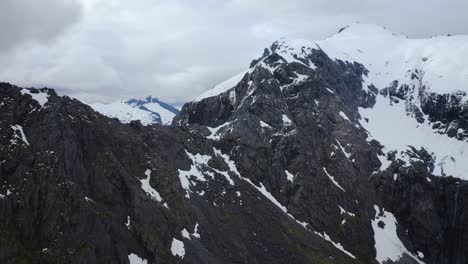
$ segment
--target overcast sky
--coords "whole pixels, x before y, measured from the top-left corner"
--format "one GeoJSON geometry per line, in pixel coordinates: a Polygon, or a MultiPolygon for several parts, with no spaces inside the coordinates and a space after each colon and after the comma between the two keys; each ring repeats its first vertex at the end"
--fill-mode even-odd
{"type": "Polygon", "coordinates": [[[346,25],[356,21],[381,25],[395,32],[413,37],[425,37],[438,34],[468,34],[468,0],[223,0],[17,0],[0,0],[0,81],[6,81],[25,86],[46,86],[55,88],[62,94],[66,94],[88,102],[103,102],[153,95],[171,103],[178,103],[190,100],[216,84],[247,68],[251,60],[260,56],[264,48],[280,37],[302,38],[316,40],[330,36],[346,25]]]}

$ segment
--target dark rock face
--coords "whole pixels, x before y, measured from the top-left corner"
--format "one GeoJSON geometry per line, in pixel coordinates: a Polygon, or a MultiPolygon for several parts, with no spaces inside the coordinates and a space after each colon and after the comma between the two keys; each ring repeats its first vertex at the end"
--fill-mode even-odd
{"type": "MultiPolygon", "coordinates": [[[[373,168],[379,165],[377,158],[372,156],[372,147],[365,143],[365,133],[338,115],[339,109],[348,114],[352,121],[357,119],[356,112],[359,103],[368,103],[359,96],[362,89],[361,75],[365,72],[360,65],[333,62],[322,51],[313,51],[311,58],[313,64],[320,65],[316,72],[300,64],[286,64],[284,68],[280,67],[273,73],[262,67],[257,67],[234,88],[235,97],[243,100],[230,100],[230,92],[216,97],[208,98],[198,103],[186,105],[174,123],[178,125],[189,125],[193,123],[215,127],[225,123],[230,123],[219,132],[222,136],[221,142],[232,142],[231,154],[234,158],[242,175],[247,175],[255,183],[262,183],[298,220],[309,224],[309,233],[326,232],[334,241],[338,241],[364,263],[371,263],[373,259],[373,234],[369,228],[370,218],[374,213],[369,197],[375,195],[366,190],[371,189],[367,179],[373,168]],[[295,84],[288,75],[296,77],[294,72],[310,76],[303,83],[295,84]],[[327,177],[327,173],[333,175],[345,191],[335,186],[331,180],[327,177]],[[350,217],[341,213],[340,206],[359,217],[350,217]],[[348,158],[340,148],[340,144],[354,155],[348,158]],[[287,180],[286,170],[295,176],[292,182],[287,180]],[[283,119],[283,114],[291,121],[286,123],[283,119]],[[346,219],[346,225],[340,224],[346,219]]],[[[266,58],[273,68],[280,57],[266,58]]]]}
{"type": "MultiPolygon", "coordinates": [[[[450,177],[434,177],[434,159],[426,150],[412,148],[405,153],[412,158],[409,166],[391,154],[387,155],[390,166],[381,172],[382,145],[371,139],[360,123],[359,108],[373,107],[379,92],[374,86],[363,87],[363,79],[368,72],[361,64],[332,60],[320,49],[304,48],[304,56],[296,56],[291,63],[281,56],[279,43],[275,43],[261,58],[252,62],[251,69],[235,87],[217,96],[186,104],[173,123],[174,127],[143,126],[137,121],[127,125],[101,115],[74,99],[58,96],[51,89],[27,90],[7,84],[0,85],[0,263],[129,263],[129,256],[136,256],[150,263],[378,263],[377,232],[390,232],[390,213],[396,218],[396,235],[407,250],[399,256],[382,263],[467,263],[468,216],[464,209],[468,201],[468,186],[466,182],[450,177]]],[[[434,100],[426,97],[422,108],[408,108],[417,119],[426,117],[451,127],[465,128],[466,118],[461,102],[442,96],[434,100]]],[[[395,99],[413,103],[408,96],[413,88],[396,83],[381,92],[395,99]]]]}
{"type": "Polygon", "coordinates": [[[446,134],[450,137],[466,141],[468,140],[468,102],[463,102],[462,97],[467,95],[463,93],[458,94],[444,95],[432,94],[424,99],[422,102],[422,110],[430,117],[430,121],[434,123],[433,128],[439,130],[442,134],[446,134]]]}
{"type": "Polygon", "coordinates": [[[23,95],[18,87],[1,84],[1,117],[2,147],[0,153],[1,164],[0,233],[0,263],[129,263],[128,255],[135,254],[151,263],[283,263],[288,260],[298,263],[319,262],[330,263],[329,255],[345,264],[352,261],[316,236],[304,234],[304,228],[296,223],[256,189],[233,173],[219,154],[214,153],[214,147],[224,153],[224,148],[182,128],[170,128],[158,126],[143,127],[137,123],[126,125],[100,115],[87,106],[67,97],[59,97],[51,90],[43,90],[48,96],[48,102],[42,107],[28,95],[23,95]],[[190,199],[186,199],[186,191],[182,188],[178,170],[189,170],[194,163],[185,152],[211,155],[209,165],[196,165],[201,170],[209,172],[214,176],[197,182],[190,191],[190,199]],[[159,202],[144,192],[141,181],[147,179],[146,170],[150,170],[150,186],[158,191],[163,201],[159,202]],[[184,258],[173,256],[171,249],[173,238],[184,242],[184,258]],[[17,131],[11,127],[21,126],[26,141],[17,140],[17,131]],[[233,180],[232,186],[223,174],[228,174],[233,180]],[[181,235],[184,228],[190,234],[188,238],[181,235]]]}

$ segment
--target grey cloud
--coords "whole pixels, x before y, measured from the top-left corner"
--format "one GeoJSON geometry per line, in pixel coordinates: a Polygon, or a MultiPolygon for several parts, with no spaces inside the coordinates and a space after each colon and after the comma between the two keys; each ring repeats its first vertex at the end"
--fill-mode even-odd
{"type": "MultiPolygon", "coordinates": [[[[170,102],[177,102],[189,100],[227,78],[245,69],[251,61],[260,55],[265,47],[278,38],[285,36],[293,38],[322,39],[333,34],[341,27],[356,21],[379,24],[399,33],[415,37],[425,37],[436,34],[449,33],[468,33],[468,18],[463,14],[468,8],[468,2],[460,0],[416,0],[412,1],[394,0],[234,0],[205,0],[201,1],[185,0],[164,1],[160,0],[127,1],[123,0],[80,0],[84,7],[82,18],[78,24],[47,45],[31,44],[27,50],[15,51],[0,55],[0,59],[11,65],[6,69],[0,69],[0,79],[14,82],[23,85],[36,85],[57,87],[63,92],[87,101],[110,101],[124,98],[154,95],[170,102]]],[[[23,24],[18,19],[11,27],[25,28],[21,34],[31,39],[39,38],[28,32],[32,30],[31,22],[23,24]]],[[[45,9],[59,1],[41,1],[45,9]]]]}
{"type": "Polygon", "coordinates": [[[0,3],[0,27],[2,30],[0,37],[0,51],[5,51],[15,47],[20,46],[26,42],[38,42],[47,41],[59,35],[70,25],[78,21],[80,14],[80,6],[77,2],[69,0],[2,0],[0,3]]]}

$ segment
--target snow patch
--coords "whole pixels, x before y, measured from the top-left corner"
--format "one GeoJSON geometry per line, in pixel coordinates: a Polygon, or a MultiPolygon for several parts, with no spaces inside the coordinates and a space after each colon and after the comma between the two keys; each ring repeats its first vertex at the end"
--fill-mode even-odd
{"type": "Polygon", "coordinates": [[[340,210],[340,214],[346,214],[350,216],[355,217],[355,214],[350,212],[346,210],[342,207],[338,205],[338,206],[340,210]]]}
{"type": "Polygon", "coordinates": [[[129,229],[130,231],[131,227],[131,221],[130,216],[127,216],[127,222],[125,224],[128,230],[129,229]]]}
{"type": "Polygon", "coordinates": [[[347,152],[340,142],[337,139],[336,141],[339,147],[348,160],[350,161],[350,158],[352,154],[347,152]]]}
{"type": "Polygon", "coordinates": [[[260,121],[260,125],[262,128],[271,129],[272,127],[268,124],[261,120],[260,121]]]}
{"type": "Polygon", "coordinates": [[[15,131],[14,135],[16,139],[19,139],[27,145],[30,145],[28,140],[27,139],[23,130],[22,126],[18,125],[12,125],[11,128],[15,131]],[[17,132],[19,132],[20,135],[18,136],[17,132]]]}
{"type": "Polygon", "coordinates": [[[194,155],[189,152],[185,150],[186,154],[192,162],[191,167],[188,171],[178,170],[179,174],[179,178],[182,186],[186,191],[186,198],[190,198],[190,193],[189,195],[191,185],[196,185],[196,181],[200,181],[205,182],[206,180],[204,173],[201,168],[204,166],[208,166],[208,162],[211,158],[211,156],[198,154],[194,155]],[[196,179],[192,179],[193,176],[196,179]]]}
{"type": "Polygon", "coordinates": [[[182,259],[184,258],[185,254],[185,250],[184,243],[181,241],[175,238],[173,238],[171,246],[171,252],[173,256],[176,256],[182,259]]]}
{"type": "Polygon", "coordinates": [[[380,214],[380,209],[377,205],[373,205],[376,211],[375,219],[372,222],[372,226],[374,233],[375,246],[377,254],[376,255],[376,260],[382,264],[387,261],[396,262],[405,254],[414,259],[418,263],[425,264],[405,248],[402,242],[399,238],[397,234],[397,221],[393,214],[382,209],[383,215],[380,214]]]}
{"type": "MultiPolygon", "coordinates": [[[[214,153],[218,156],[222,157],[224,161],[228,166],[230,170],[230,171],[234,172],[237,176],[241,177],[241,176],[236,166],[234,161],[232,161],[230,157],[226,154],[224,154],[219,150],[215,148],[214,149],[214,153]]],[[[230,181],[232,185],[234,184],[231,178],[227,179],[230,181]]]]}
{"type": "Polygon", "coordinates": [[[351,122],[349,118],[348,117],[344,112],[340,111],[339,114],[343,119],[348,121],[351,122]]]}
{"type": "Polygon", "coordinates": [[[287,178],[287,179],[289,182],[293,182],[295,177],[293,174],[286,170],[285,171],[287,178]]]}
{"type": "Polygon", "coordinates": [[[268,199],[285,213],[287,214],[287,210],[285,206],[284,206],[276,200],[276,198],[269,192],[268,191],[262,183],[260,183],[260,187],[256,187],[256,189],[260,191],[263,195],[264,196],[268,199]]]}
{"type": "Polygon", "coordinates": [[[3,199],[7,197],[13,193],[9,190],[7,190],[5,196],[4,194],[0,194],[0,199],[3,199]]]}
{"type": "MultiPolygon", "coordinates": [[[[385,147],[383,151],[386,153],[393,150],[397,151],[397,158],[404,161],[410,161],[410,158],[402,154],[412,146],[417,149],[425,148],[435,159],[435,166],[433,174],[437,176],[451,175],[461,179],[468,180],[468,161],[468,143],[435,132],[429,122],[419,123],[414,118],[407,115],[404,102],[391,102],[389,99],[379,95],[373,108],[359,108],[359,112],[363,119],[360,120],[361,126],[367,130],[372,138],[378,141],[385,147]],[[368,118],[368,122],[364,121],[364,118],[368,118]]],[[[381,170],[386,169],[391,163],[381,156],[379,158],[382,163],[381,170]]]]}
{"type": "Polygon", "coordinates": [[[287,115],[283,114],[282,117],[283,124],[286,126],[290,126],[292,123],[291,119],[289,119],[289,117],[287,115]]]}
{"type": "Polygon", "coordinates": [[[198,233],[198,229],[199,225],[198,222],[195,224],[194,231],[192,234],[192,236],[196,237],[196,238],[200,239],[200,234],[198,233]]]}
{"type": "Polygon", "coordinates": [[[38,90],[38,93],[32,93],[31,90],[23,88],[20,90],[21,94],[26,95],[26,94],[31,96],[33,100],[37,101],[41,106],[41,108],[44,107],[44,106],[48,101],[49,96],[47,91],[42,91],[38,90]]]}
{"type": "MultiPolygon", "coordinates": [[[[145,193],[151,197],[151,199],[155,200],[158,202],[163,202],[163,200],[158,192],[150,185],[151,171],[152,170],[148,169],[145,171],[145,175],[148,176],[144,179],[140,180],[142,189],[146,192],[145,193]]],[[[167,205],[165,202],[164,205],[167,209],[167,205]]]]}
{"type": "Polygon", "coordinates": [[[181,231],[181,235],[185,238],[190,240],[191,238],[190,239],[190,234],[185,228],[181,231]]]}
{"type": "Polygon", "coordinates": [[[147,264],[147,260],[144,259],[139,257],[138,255],[132,253],[128,255],[128,259],[130,264],[147,264]]]}
{"type": "Polygon", "coordinates": [[[219,126],[214,128],[210,127],[207,126],[208,130],[210,130],[211,133],[208,137],[207,135],[207,139],[216,140],[220,140],[220,139],[222,135],[218,133],[222,128],[226,127],[232,123],[233,122],[227,122],[219,126]]]}
{"type": "Polygon", "coordinates": [[[92,199],[86,196],[84,197],[86,198],[84,198],[86,202],[94,203],[96,202],[92,199]]]}
{"type": "Polygon", "coordinates": [[[291,83],[290,84],[281,86],[280,88],[282,91],[286,88],[292,86],[300,84],[307,80],[310,77],[307,75],[300,74],[296,72],[295,73],[297,77],[293,79],[291,83]]]}

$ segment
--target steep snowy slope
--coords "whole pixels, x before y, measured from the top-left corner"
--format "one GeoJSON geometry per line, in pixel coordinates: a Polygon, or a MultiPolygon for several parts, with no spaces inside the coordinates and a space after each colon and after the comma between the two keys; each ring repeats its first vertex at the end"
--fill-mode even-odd
{"type": "Polygon", "coordinates": [[[228,90],[232,88],[237,85],[248,71],[244,71],[240,73],[221,83],[215,86],[214,88],[207,91],[202,94],[195,99],[194,101],[199,101],[205,98],[215,96],[228,90]]]}
{"type": "Polygon", "coordinates": [[[364,85],[373,85],[380,90],[388,89],[377,96],[377,101],[374,107],[360,110],[361,116],[369,121],[361,120],[361,124],[369,131],[370,135],[386,147],[385,152],[396,150],[400,159],[405,160],[409,158],[405,153],[409,146],[426,149],[435,159],[434,175],[449,175],[468,180],[468,147],[466,122],[468,117],[467,95],[468,91],[468,36],[439,36],[426,39],[409,39],[376,26],[355,24],[333,37],[317,43],[329,56],[342,60],[359,62],[369,71],[364,85]],[[438,105],[438,111],[455,112],[452,119],[440,118],[426,108],[435,108],[431,105],[438,105]],[[450,98],[445,106],[440,98],[450,98]]]}
{"type": "Polygon", "coordinates": [[[158,124],[168,125],[171,124],[172,120],[179,111],[179,110],[170,105],[150,96],[143,100],[132,99],[127,101],[122,101],[106,104],[99,103],[91,104],[91,107],[97,111],[107,116],[114,118],[118,118],[121,122],[126,123],[135,120],[140,120],[143,125],[158,124]]]}

